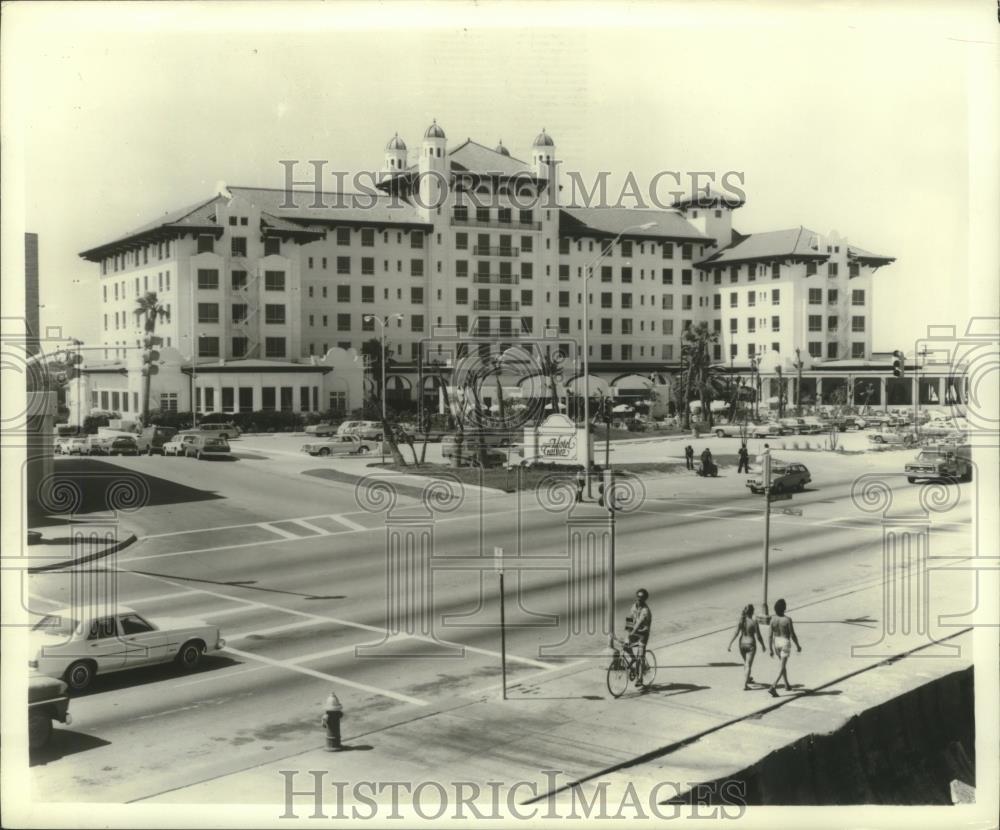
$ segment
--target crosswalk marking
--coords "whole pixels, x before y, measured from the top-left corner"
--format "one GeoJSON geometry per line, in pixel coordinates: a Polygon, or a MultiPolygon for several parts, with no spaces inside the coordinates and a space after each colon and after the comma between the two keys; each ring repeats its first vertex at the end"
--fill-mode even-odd
{"type": "Polygon", "coordinates": [[[328,518],[343,525],[344,526],[352,530],[359,531],[367,530],[370,529],[349,519],[342,515],[336,514],[332,514],[328,516],[328,518]]]}
{"type": "Polygon", "coordinates": [[[322,536],[331,535],[331,532],[311,523],[304,519],[296,519],[292,522],[308,530],[322,536]]]}
{"type": "Polygon", "coordinates": [[[353,681],[346,678],[321,672],[284,660],[279,660],[248,652],[226,646],[225,651],[247,660],[252,660],[276,667],[283,668],[320,679],[329,682],[346,686],[380,696],[419,706],[429,705],[426,701],[403,694],[353,681]]]}
{"type": "Polygon", "coordinates": [[[248,631],[239,631],[232,633],[226,633],[225,638],[227,641],[232,640],[245,639],[256,636],[263,636],[304,627],[317,625],[317,621],[308,619],[291,623],[283,624],[261,629],[257,629],[248,631]]]}
{"type": "Polygon", "coordinates": [[[257,526],[261,528],[272,532],[288,539],[298,539],[303,537],[269,523],[258,523],[257,526]]]}
{"type": "Polygon", "coordinates": [[[199,617],[206,620],[216,618],[216,617],[249,612],[255,610],[252,606],[235,606],[233,607],[221,609],[199,614],[199,617]]]}

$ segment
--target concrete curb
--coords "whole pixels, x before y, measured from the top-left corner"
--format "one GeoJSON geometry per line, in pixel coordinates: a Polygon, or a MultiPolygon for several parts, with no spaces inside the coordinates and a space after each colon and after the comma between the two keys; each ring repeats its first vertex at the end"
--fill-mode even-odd
{"type": "Polygon", "coordinates": [[[101,551],[84,556],[77,559],[26,568],[29,573],[37,573],[58,570],[88,563],[122,551],[139,540],[135,532],[130,532],[127,537],[101,551]]]}

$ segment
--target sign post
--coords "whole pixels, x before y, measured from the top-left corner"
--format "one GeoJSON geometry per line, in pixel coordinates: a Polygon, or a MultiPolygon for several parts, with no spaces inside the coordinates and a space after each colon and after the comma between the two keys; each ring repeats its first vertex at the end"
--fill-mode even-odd
{"type": "Polygon", "coordinates": [[[770,451],[766,450],[763,455],[763,469],[765,504],[763,560],[762,575],[762,611],[765,607],[769,612],[768,599],[768,593],[770,526],[771,482],[771,456],[770,451]]]}
{"type": "Polygon", "coordinates": [[[494,547],[495,567],[499,580],[500,624],[500,642],[502,685],[502,691],[501,700],[507,700],[506,672],[506,647],[505,624],[505,603],[503,557],[503,547],[494,547]]]}

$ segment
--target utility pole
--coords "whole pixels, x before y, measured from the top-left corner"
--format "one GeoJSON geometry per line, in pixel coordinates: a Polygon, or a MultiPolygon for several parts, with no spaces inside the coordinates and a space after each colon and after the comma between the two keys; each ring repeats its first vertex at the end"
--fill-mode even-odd
{"type": "Polygon", "coordinates": [[[505,610],[505,601],[503,555],[503,547],[494,547],[495,566],[499,579],[500,628],[500,641],[502,688],[501,700],[507,700],[506,653],[505,610]]]}
{"type": "Polygon", "coordinates": [[[796,416],[802,416],[801,395],[802,371],[804,364],[801,358],[801,350],[798,346],[795,350],[796,359],[793,365],[797,373],[795,401],[796,407],[796,416]]]}
{"type": "Polygon", "coordinates": [[[762,574],[762,608],[768,608],[769,547],[770,543],[770,515],[771,493],[771,454],[769,449],[764,451],[763,466],[764,493],[765,499],[764,538],[762,574]]]}

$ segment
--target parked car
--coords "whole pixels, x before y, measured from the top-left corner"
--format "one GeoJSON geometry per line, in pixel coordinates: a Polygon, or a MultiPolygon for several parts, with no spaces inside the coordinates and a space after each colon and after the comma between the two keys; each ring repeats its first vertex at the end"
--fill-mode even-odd
{"type": "Polygon", "coordinates": [[[715,435],[720,438],[727,437],[741,437],[745,428],[748,435],[754,424],[748,424],[736,423],[734,424],[716,424],[713,428],[715,435]]]}
{"type": "Polygon", "coordinates": [[[157,454],[164,455],[164,446],[176,436],[178,431],[176,428],[153,425],[142,430],[136,438],[139,452],[151,455],[157,454]]]}
{"type": "Polygon", "coordinates": [[[100,435],[90,435],[87,439],[86,447],[82,454],[95,455],[106,455],[107,445],[113,440],[114,436],[100,435]]]}
{"type": "Polygon", "coordinates": [[[232,438],[237,438],[241,435],[241,431],[238,426],[230,422],[224,422],[222,423],[202,423],[198,424],[194,431],[228,440],[232,438]]]}
{"type": "MultiPolygon", "coordinates": [[[[770,485],[772,493],[777,493],[803,490],[805,486],[811,482],[810,474],[805,465],[798,463],[783,463],[772,459],[771,470],[771,480],[770,485]]],[[[752,493],[759,494],[764,492],[764,481],[763,474],[747,479],[746,485],[752,493]]]]}
{"type": "Polygon", "coordinates": [[[103,448],[107,455],[111,456],[120,455],[139,455],[137,442],[132,436],[117,436],[112,438],[105,444],[103,448]]]}
{"type": "Polygon", "coordinates": [[[780,436],[788,434],[788,429],[777,421],[769,421],[753,425],[749,430],[750,437],[759,437],[780,436]]]}
{"type": "Polygon", "coordinates": [[[923,449],[914,460],[906,464],[904,468],[909,483],[915,483],[919,480],[950,480],[971,481],[973,474],[970,445],[965,444],[941,444],[923,449]]]}
{"type": "Polygon", "coordinates": [[[162,454],[165,456],[176,456],[185,454],[184,450],[188,437],[194,434],[189,432],[181,432],[172,437],[169,441],[165,442],[162,446],[162,454]]]}
{"type": "Polygon", "coordinates": [[[835,427],[842,432],[853,429],[860,430],[865,428],[865,420],[855,415],[842,415],[833,417],[828,421],[829,427],[835,427]]]}
{"type": "Polygon", "coordinates": [[[327,441],[306,443],[301,448],[302,452],[315,456],[348,455],[365,455],[374,450],[372,446],[355,435],[345,435],[341,436],[334,436],[327,441]]]}
{"type": "Polygon", "coordinates": [[[40,674],[33,674],[29,677],[28,694],[28,735],[29,749],[38,749],[44,747],[50,739],[53,728],[53,721],[58,721],[67,725],[71,724],[72,720],[69,710],[68,686],[60,680],[40,674]]]}
{"type": "Polygon", "coordinates": [[[187,457],[192,457],[200,460],[212,456],[228,455],[231,451],[227,440],[219,436],[207,435],[200,433],[191,433],[184,439],[183,454],[187,457]]]}
{"type": "Polygon", "coordinates": [[[119,605],[115,613],[109,613],[106,606],[61,609],[44,617],[32,628],[30,645],[32,656],[28,665],[44,676],[64,680],[72,691],[82,691],[91,685],[95,676],[161,663],[175,662],[181,670],[189,671],[197,667],[204,653],[221,649],[225,644],[218,626],[189,618],[165,618],[150,620],[130,607],[119,605]]]}
{"type": "Polygon", "coordinates": [[[316,437],[331,436],[337,434],[338,426],[340,425],[327,422],[308,426],[304,430],[307,435],[316,436],[316,437]]]}
{"type": "Polygon", "coordinates": [[[382,424],[378,421],[346,421],[341,423],[337,430],[337,435],[356,435],[360,438],[367,440],[381,440],[382,434],[382,424]]]}
{"type": "Polygon", "coordinates": [[[798,419],[799,423],[799,430],[800,434],[819,434],[828,432],[831,426],[819,418],[811,416],[806,416],[798,419]]]}
{"type": "Polygon", "coordinates": [[[76,436],[66,440],[64,452],[71,455],[75,454],[80,455],[89,453],[88,436],[76,436]]]}
{"type": "Polygon", "coordinates": [[[916,444],[917,440],[916,436],[912,433],[904,431],[897,431],[883,430],[868,436],[869,442],[877,445],[896,446],[912,446],[916,444]]]}
{"type": "Polygon", "coordinates": [[[66,438],[59,438],[54,441],[53,448],[53,453],[56,455],[70,454],[68,448],[70,439],[66,438]]]}

